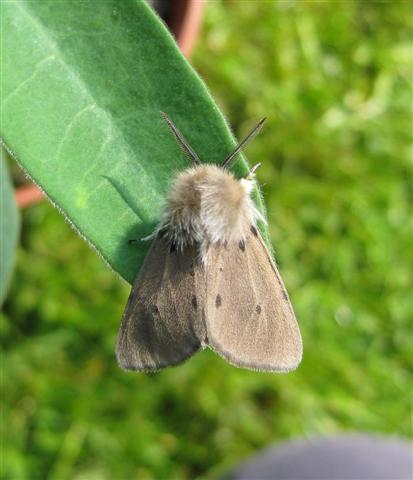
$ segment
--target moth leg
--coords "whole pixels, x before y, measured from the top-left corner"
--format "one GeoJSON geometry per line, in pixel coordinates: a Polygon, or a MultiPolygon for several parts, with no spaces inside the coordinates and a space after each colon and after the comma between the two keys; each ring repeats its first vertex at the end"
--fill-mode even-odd
{"type": "Polygon", "coordinates": [[[255,177],[255,173],[257,169],[261,166],[261,163],[257,163],[256,165],[249,170],[248,174],[243,177],[243,178],[247,180],[251,180],[255,177]]]}
{"type": "Polygon", "coordinates": [[[149,235],[140,238],[130,239],[128,240],[128,244],[131,245],[136,244],[142,241],[148,241],[154,239],[158,232],[158,230],[155,230],[154,232],[149,235]]]}

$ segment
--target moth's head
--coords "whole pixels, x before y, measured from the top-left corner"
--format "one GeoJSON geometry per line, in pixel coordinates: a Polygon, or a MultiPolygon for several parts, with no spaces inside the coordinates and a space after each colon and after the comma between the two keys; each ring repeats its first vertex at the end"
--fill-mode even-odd
{"type": "Polygon", "coordinates": [[[205,244],[239,242],[245,240],[251,226],[255,224],[256,219],[262,219],[249,194],[253,187],[253,175],[237,180],[231,172],[219,166],[210,164],[202,164],[187,169],[179,173],[170,188],[164,212],[163,225],[167,225],[168,230],[179,244],[199,242],[205,244]]]}
{"type": "Polygon", "coordinates": [[[211,164],[202,164],[181,171],[173,183],[169,200],[172,201],[175,207],[184,205],[198,209],[200,205],[200,197],[208,198],[208,205],[215,203],[237,207],[243,200],[253,190],[253,177],[246,177],[239,180],[234,177],[233,173],[217,165],[211,164]]]}

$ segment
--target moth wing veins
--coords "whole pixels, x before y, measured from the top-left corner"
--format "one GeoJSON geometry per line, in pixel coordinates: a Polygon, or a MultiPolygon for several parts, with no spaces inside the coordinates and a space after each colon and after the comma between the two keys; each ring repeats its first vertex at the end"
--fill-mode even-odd
{"type": "Polygon", "coordinates": [[[198,259],[196,246],[189,246],[183,249],[171,249],[168,241],[159,235],[153,242],[140,271],[135,280],[123,314],[116,345],[116,354],[120,367],[126,370],[154,371],[181,363],[191,356],[202,347],[205,341],[204,305],[205,299],[205,278],[203,265],[198,259]]]}
{"type": "Polygon", "coordinates": [[[302,353],[302,340],[292,306],[280,275],[258,231],[254,226],[245,241],[224,246],[218,244],[212,245],[208,257],[206,272],[207,293],[206,298],[206,326],[209,346],[230,363],[238,367],[261,371],[287,372],[295,369],[301,361],[302,353]]]}

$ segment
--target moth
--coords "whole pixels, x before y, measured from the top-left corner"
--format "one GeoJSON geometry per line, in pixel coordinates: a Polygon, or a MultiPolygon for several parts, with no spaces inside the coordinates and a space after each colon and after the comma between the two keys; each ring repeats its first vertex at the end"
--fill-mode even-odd
{"type": "Polygon", "coordinates": [[[202,348],[209,347],[234,366],[261,371],[286,372],[297,368],[302,356],[302,342],[297,322],[284,284],[257,227],[257,221],[265,221],[255,206],[250,195],[254,186],[256,165],[245,177],[238,179],[229,171],[240,151],[260,130],[265,119],[261,121],[225,159],[220,166],[202,163],[182,134],[166,114],[162,114],[179,145],[194,164],[177,175],[172,184],[159,225],[153,235],[153,242],[141,269],[134,282],[122,319],[116,346],[116,355],[121,368],[128,370],[154,371],[181,363],[202,348]]]}

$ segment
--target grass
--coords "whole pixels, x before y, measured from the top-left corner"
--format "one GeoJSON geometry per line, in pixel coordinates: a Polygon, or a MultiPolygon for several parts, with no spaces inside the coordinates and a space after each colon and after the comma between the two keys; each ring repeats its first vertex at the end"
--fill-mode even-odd
{"type": "Polygon", "coordinates": [[[3,341],[2,394],[3,410],[2,435],[2,470],[4,479],[185,479],[213,477],[264,446],[289,438],[332,434],[343,431],[363,431],[412,437],[411,418],[412,356],[412,213],[411,114],[412,55],[411,32],[412,7],[410,2],[259,2],[208,2],[203,31],[193,60],[240,137],[262,116],[269,117],[265,129],[247,150],[249,161],[264,163],[257,175],[264,187],[273,245],[302,330],[305,352],[301,367],[289,375],[261,374],[235,369],[207,350],[181,366],[155,375],[127,374],[118,369],[114,355],[115,336],[129,289],[68,226],[58,212],[46,203],[24,211],[17,267],[0,324],[3,341]]]}

